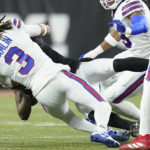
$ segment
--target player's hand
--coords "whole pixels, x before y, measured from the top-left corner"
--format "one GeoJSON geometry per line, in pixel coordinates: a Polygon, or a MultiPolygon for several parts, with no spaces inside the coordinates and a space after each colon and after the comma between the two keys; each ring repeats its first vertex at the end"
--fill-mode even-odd
{"type": "Polygon", "coordinates": [[[86,53],[83,54],[77,59],[80,60],[82,59],[85,58],[86,53]]]}
{"type": "Polygon", "coordinates": [[[119,20],[112,20],[112,23],[108,24],[111,26],[115,25],[116,27],[117,32],[124,33],[125,33],[126,29],[125,25],[119,20]]]}

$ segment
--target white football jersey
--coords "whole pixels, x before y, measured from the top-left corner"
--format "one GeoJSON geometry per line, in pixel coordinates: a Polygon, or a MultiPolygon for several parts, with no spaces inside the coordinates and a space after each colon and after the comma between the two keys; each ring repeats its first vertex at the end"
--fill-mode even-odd
{"type": "Polygon", "coordinates": [[[141,0],[126,0],[120,4],[116,10],[113,15],[113,19],[117,19],[124,23],[126,26],[130,26],[131,24],[131,22],[129,18],[127,17],[131,14],[137,11],[143,11],[147,19],[147,21],[149,29],[148,33],[144,33],[136,35],[126,35],[132,43],[132,48],[130,48],[130,51],[134,51],[132,52],[135,53],[139,54],[139,53],[145,57],[146,55],[145,56],[146,52],[149,56],[150,54],[150,49],[149,51],[150,43],[150,12],[146,4],[141,0]]]}
{"type": "Polygon", "coordinates": [[[42,52],[41,48],[34,42],[31,39],[28,33],[25,32],[23,22],[13,19],[13,29],[11,30],[5,30],[7,31],[3,34],[3,38],[0,41],[0,75],[9,77],[12,80],[17,82],[23,85],[32,90],[34,96],[36,96],[43,87],[54,78],[56,74],[60,71],[64,69],[66,70],[70,70],[69,66],[67,65],[59,64],[54,63],[46,54],[42,52]]]}

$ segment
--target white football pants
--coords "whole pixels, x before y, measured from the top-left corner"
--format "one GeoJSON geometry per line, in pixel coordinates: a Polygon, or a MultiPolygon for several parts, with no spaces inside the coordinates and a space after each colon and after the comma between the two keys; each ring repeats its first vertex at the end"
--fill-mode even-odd
{"type": "Polygon", "coordinates": [[[100,132],[107,131],[107,126],[109,119],[109,118],[111,111],[111,107],[108,102],[105,101],[103,97],[96,92],[87,82],[75,75],[67,71],[62,71],[58,73],[56,77],[45,86],[36,97],[36,98],[40,104],[41,103],[45,108],[48,113],[55,117],[60,119],[64,121],[70,126],[76,129],[89,132],[93,132],[97,131],[100,132]],[[77,116],[70,110],[68,103],[66,99],[68,99],[76,103],[79,103],[88,107],[95,111],[95,118],[97,125],[97,126],[94,125],[88,122],[84,119],[77,116]]]}
{"type": "MultiPolygon", "coordinates": [[[[130,118],[139,120],[140,116],[140,112],[138,108],[132,103],[131,102],[123,101],[124,99],[135,96],[136,95],[141,91],[142,91],[142,84],[144,75],[143,74],[145,73],[140,73],[130,72],[128,71],[115,74],[113,67],[113,59],[109,58],[99,58],[101,59],[97,59],[87,62],[85,62],[81,63],[76,73],[77,74],[79,75],[91,84],[95,89],[96,86],[97,91],[102,93],[108,102],[111,103],[115,111],[120,114],[130,118]],[[99,84],[97,83],[101,83],[100,86],[101,89],[99,90],[97,85],[99,84]]],[[[84,107],[77,104],[77,109],[81,112],[86,115],[91,110],[88,108],[84,108],[84,107]]]]}

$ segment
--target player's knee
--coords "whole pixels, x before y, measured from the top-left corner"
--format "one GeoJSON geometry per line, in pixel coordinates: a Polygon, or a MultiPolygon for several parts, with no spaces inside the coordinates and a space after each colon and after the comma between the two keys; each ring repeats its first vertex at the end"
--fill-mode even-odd
{"type": "Polygon", "coordinates": [[[115,103],[115,101],[119,96],[120,98],[120,96],[123,92],[124,90],[125,92],[125,86],[121,85],[117,85],[112,87],[111,87],[107,89],[104,93],[104,95],[106,99],[110,104],[115,103]]]}
{"type": "Polygon", "coordinates": [[[110,90],[106,90],[104,93],[104,95],[106,99],[108,102],[108,103],[112,103],[115,97],[115,95],[116,95],[114,90],[112,89],[108,89],[110,90]]]}

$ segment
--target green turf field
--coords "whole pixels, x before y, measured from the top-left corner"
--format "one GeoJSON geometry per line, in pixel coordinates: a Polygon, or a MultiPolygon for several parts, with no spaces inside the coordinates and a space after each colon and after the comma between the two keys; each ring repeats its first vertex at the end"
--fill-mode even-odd
{"type": "MultiPolygon", "coordinates": [[[[12,95],[8,95],[0,94],[0,150],[65,150],[109,150],[117,150],[115,149],[108,148],[102,144],[92,143],[89,142],[89,133],[86,133],[72,129],[66,125],[66,124],[61,121],[51,117],[51,116],[45,113],[42,108],[39,104],[34,107],[33,107],[31,115],[29,120],[27,121],[21,121],[18,116],[17,113],[14,98],[12,95]]],[[[139,106],[140,96],[132,100],[135,103],[139,106]]],[[[73,110],[76,112],[75,107],[71,104],[70,104],[73,110]]],[[[130,138],[131,142],[132,138],[130,138]]]]}

